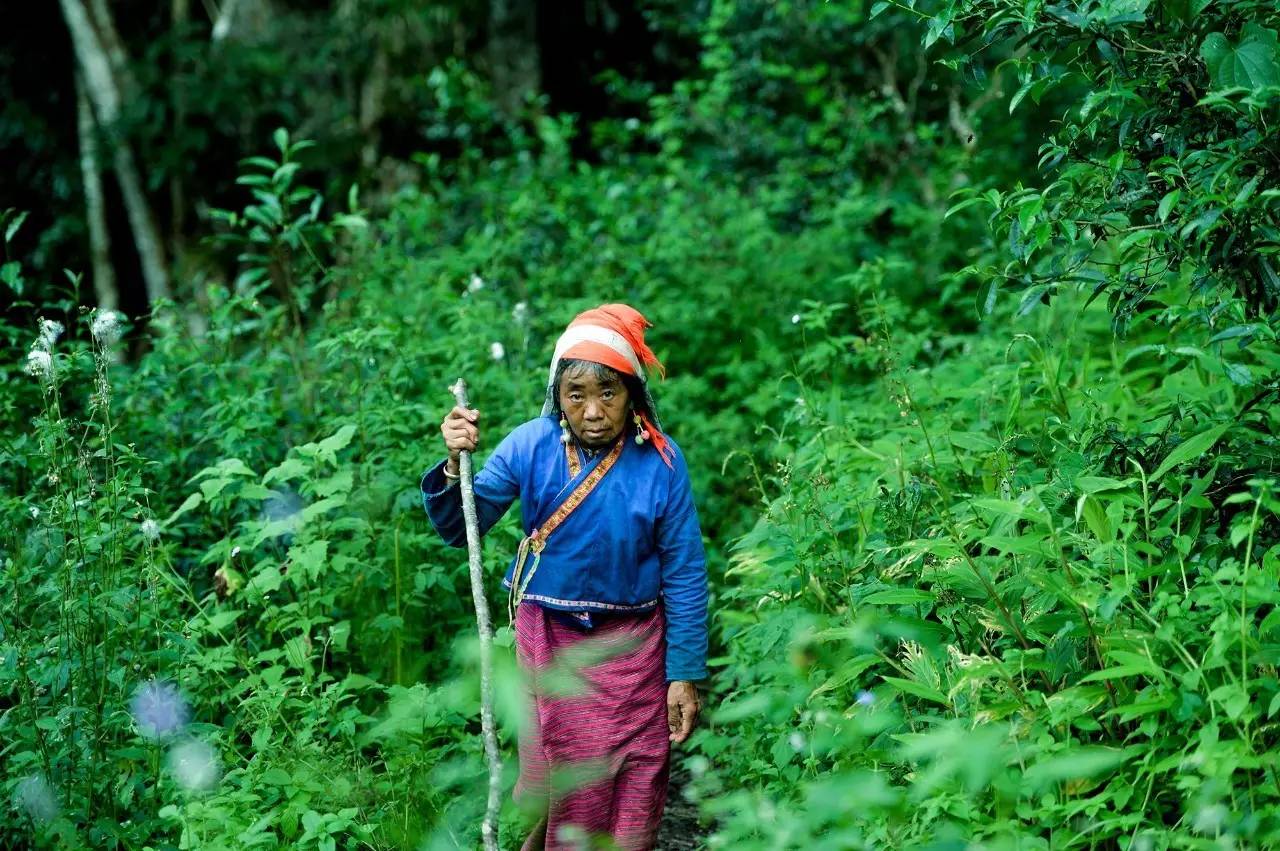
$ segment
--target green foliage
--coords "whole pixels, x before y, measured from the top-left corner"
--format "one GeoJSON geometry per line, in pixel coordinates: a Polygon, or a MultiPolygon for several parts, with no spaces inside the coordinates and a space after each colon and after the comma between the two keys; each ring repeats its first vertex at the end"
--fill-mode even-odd
{"type": "Polygon", "coordinates": [[[936,14],[951,23],[956,43],[998,44],[1013,38],[1023,47],[1005,62],[1021,82],[1008,107],[1013,114],[1028,96],[1037,103],[1052,91],[1069,98],[1059,129],[1042,145],[1040,163],[1046,184],[1009,191],[966,190],[956,208],[976,204],[989,206],[1010,258],[979,270],[990,298],[1002,287],[1019,291],[1024,310],[1050,298],[1065,286],[1088,286],[1096,296],[1105,292],[1119,328],[1153,309],[1150,296],[1180,279],[1205,296],[1205,330],[1218,330],[1224,301],[1238,295],[1250,316],[1275,309],[1280,295],[1275,256],[1280,244],[1276,183],[1274,112],[1280,97],[1280,54],[1275,43],[1280,17],[1271,3],[1193,3],[1178,10],[1145,3],[1089,3],[1074,9],[1059,4],[1010,10],[1003,3],[966,0],[936,4],[936,14]]]}
{"type": "MultiPolygon", "coordinates": [[[[352,188],[344,213],[326,209],[313,166],[330,161],[280,129],[271,156],[241,159],[240,192],[221,202],[213,244],[235,252],[235,274],[155,313],[136,363],[119,362],[115,328],[68,298],[41,307],[70,330],[3,319],[0,337],[18,356],[0,365],[6,429],[0,445],[0,769],[0,845],[182,848],[442,848],[474,846],[483,805],[474,629],[464,558],[442,545],[422,516],[417,476],[443,453],[437,428],[461,374],[482,414],[484,448],[539,410],[550,345],[575,311],[605,301],[628,300],[656,321],[650,339],[672,377],[655,388],[659,413],[689,459],[712,563],[714,673],[707,716],[682,761],[714,848],[1101,848],[1270,847],[1280,838],[1277,774],[1280,529],[1276,433],[1275,6],[1249,2],[1006,4],[985,0],[861,4],[725,2],[700,10],[654,3],[652,22],[700,45],[697,69],[667,89],[616,77],[610,85],[654,120],[581,127],[573,115],[502,120],[478,75],[454,60],[421,74],[429,104],[401,91],[431,141],[414,159],[422,173],[363,211],[352,188]],[[175,684],[190,712],[180,730],[151,737],[135,699],[155,682],[175,684]],[[579,131],[607,146],[590,162],[572,156],[579,131]]],[[[498,699],[510,789],[521,699],[508,628],[498,630],[498,699]]],[[[9,252],[21,216],[7,211],[0,286],[25,299],[37,274],[9,252]]],[[[510,515],[485,540],[490,601],[519,532],[510,515]]],[[[225,63],[244,72],[275,54],[251,43],[230,48],[225,63]]],[[[528,816],[504,803],[503,843],[515,848],[528,816]]]]}
{"type": "Polygon", "coordinates": [[[257,156],[242,161],[246,171],[236,182],[249,188],[254,201],[239,211],[213,209],[212,218],[225,224],[228,231],[216,240],[238,248],[236,259],[243,269],[232,284],[236,290],[247,290],[268,282],[282,303],[288,306],[295,325],[300,325],[322,285],[334,285],[330,275],[332,257],[341,247],[340,235],[365,229],[368,223],[358,206],[356,186],[351,186],[347,196],[348,212],[322,219],[323,196],[312,188],[295,182],[301,165],[297,155],[314,144],[308,141],[292,142],[286,129],[278,128],[272,136],[280,159],[257,156]]]}
{"type": "Polygon", "coordinates": [[[804,433],[793,462],[768,479],[769,511],[736,548],[723,610],[725,707],[699,744],[707,761],[700,787],[737,847],[806,847],[822,838],[845,847],[913,847],[951,835],[993,847],[1105,846],[1140,841],[1143,847],[1185,847],[1199,836],[1231,836],[1242,844],[1267,846],[1280,830],[1269,763],[1280,696],[1272,662],[1277,649],[1271,626],[1280,506],[1274,477],[1250,474],[1257,434],[1275,432],[1275,412],[1260,413],[1239,430],[1204,425],[1200,413],[1236,395],[1229,379],[1196,363],[1138,365],[1162,347],[1111,343],[1104,314],[1067,299],[1012,329],[949,348],[924,322],[879,293],[870,270],[859,302],[870,335],[845,349],[873,382],[844,405],[841,420],[815,424],[808,411],[828,409],[833,393],[812,376],[792,428],[804,433]],[[868,796],[864,806],[832,813],[825,802],[848,795],[868,796]]]}
{"type": "Polygon", "coordinates": [[[966,58],[939,57],[958,69],[1011,36],[1019,42],[1005,63],[1021,80],[1010,113],[1053,94],[1074,101],[1041,152],[1044,188],[976,186],[959,192],[948,216],[986,205],[997,246],[958,274],[979,283],[975,297],[986,322],[979,336],[947,337],[928,310],[916,310],[883,285],[888,269],[869,264],[850,279],[858,295],[833,309],[856,314],[854,338],[823,337],[862,373],[860,390],[828,383],[823,356],[796,380],[806,391],[778,439],[794,456],[763,482],[769,510],[735,548],[722,612],[724,708],[701,739],[696,792],[722,821],[719,838],[735,847],[940,847],[971,842],[990,848],[1271,846],[1280,831],[1273,767],[1280,697],[1272,616],[1280,532],[1273,398],[1277,360],[1271,268],[1276,232],[1270,182],[1274,7],[1242,3],[1165,12],[1143,4],[1020,7],[968,2],[936,4],[925,40],[968,47],[966,58]],[[1107,292],[1107,312],[1092,301],[1107,292]]]}
{"type": "Polygon", "coordinates": [[[919,253],[920,269],[889,283],[912,300],[953,299],[946,274],[967,262],[966,246],[982,238],[969,220],[942,221],[948,194],[1023,159],[1020,149],[1034,150],[1035,139],[1016,125],[992,123],[978,141],[975,128],[990,110],[1001,80],[981,74],[982,88],[966,87],[962,75],[933,65],[917,48],[921,27],[916,19],[902,16],[868,19],[862,4],[836,4],[810,0],[775,2],[714,2],[698,33],[701,45],[701,71],[652,99],[654,120],[649,132],[667,158],[714,182],[728,181],[742,188],[783,233],[803,236],[807,228],[844,227],[868,236],[859,259],[891,254],[925,242],[937,249],[919,253]]]}
{"type": "Polygon", "coordinates": [[[1200,53],[1205,62],[1213,89],[1220,90],[1239,88],[1251,91],[1280,85],[1280,48],[1275,31],[1251,22],[1242,27],[1238,43],[1233,43],[1221,32],[1214,32],[1205,37],[1200,53]]]}

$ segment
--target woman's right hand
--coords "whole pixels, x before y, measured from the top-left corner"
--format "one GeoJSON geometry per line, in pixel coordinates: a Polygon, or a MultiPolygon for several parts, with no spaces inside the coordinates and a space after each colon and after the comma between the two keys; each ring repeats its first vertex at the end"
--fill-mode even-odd
{"type": "Polygon", "coordinates": [[[477,424],[480,414],[479,410],[454,406],[442,422],[441,431],[449,456],[447,469],[452,473],[457,474],[459,453],[463,451],[475,451],[479,441],[479,433],[477,424]]]}

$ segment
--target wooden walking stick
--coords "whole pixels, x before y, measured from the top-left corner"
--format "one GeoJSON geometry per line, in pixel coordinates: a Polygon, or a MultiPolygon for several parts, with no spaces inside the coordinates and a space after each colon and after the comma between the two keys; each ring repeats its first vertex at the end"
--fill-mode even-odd
{"type": "MultiPolygon", "coordinates": [[[[488,851],[498,851],[497,823],[501,777],[501,764],[497,744],[494,721],[492,681],[492,630],[490,613],[483,587],[481,544],[473,486],[473,467],[471,453],[462,450],[459,454],[459,467],[462,504],[468,547],[471,588],[476,615],[480,646],[481,705],[482,731],[489,770],[489,784],[486,814],[481,829],[484,848],[488,851]]],[[[459,407],[469,408],[464,380],[460,377],[451,389],[459,407]]]]}

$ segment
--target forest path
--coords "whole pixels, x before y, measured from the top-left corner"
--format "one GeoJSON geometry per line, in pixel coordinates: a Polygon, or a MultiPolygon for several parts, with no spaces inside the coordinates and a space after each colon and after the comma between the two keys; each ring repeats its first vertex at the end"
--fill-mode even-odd
{"type": "Polygon", "coordinates": [[[670,782],[666,806],[664,810],[656,845],[656,851],[687,851],[702,848],[708,831],[698,822],[697,806],[685,798],[683,791],[690,779],[688,770],[684,766],[682,760],[673,755],[670,782]]]}

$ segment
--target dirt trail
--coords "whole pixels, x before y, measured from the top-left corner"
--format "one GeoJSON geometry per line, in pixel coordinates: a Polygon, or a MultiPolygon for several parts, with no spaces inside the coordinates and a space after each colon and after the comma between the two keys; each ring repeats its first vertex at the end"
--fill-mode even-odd
{"type": "Polygon", "coordinates": [[[699,824],[696,805],[686,800],[682,792],[689,779],[689,774],[679,759],[673,757],[671,778],[667,801],[659,831],[656,847],[657,851],[691,851],[702,848],[708,831],[699,824]]]}

